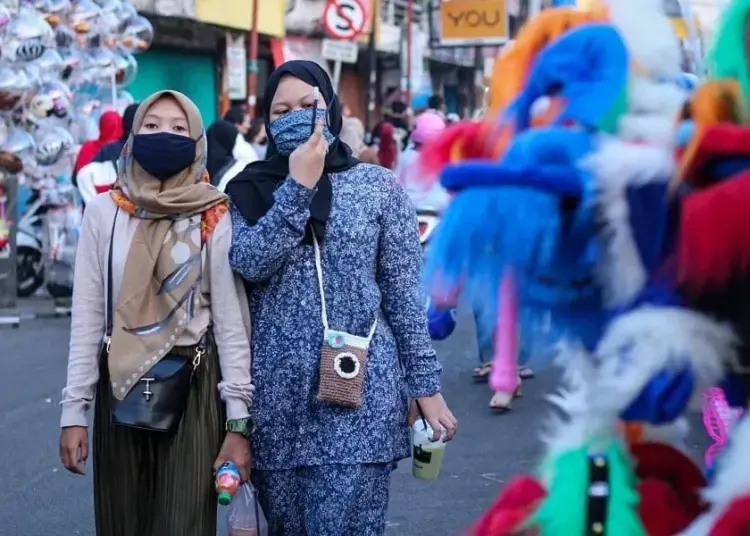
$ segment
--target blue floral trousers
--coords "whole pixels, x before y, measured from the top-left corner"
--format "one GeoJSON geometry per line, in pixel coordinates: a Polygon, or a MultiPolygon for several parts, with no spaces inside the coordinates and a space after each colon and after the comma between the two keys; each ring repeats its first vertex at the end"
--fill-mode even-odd
{"type": "Polygon", "coordinates": [[[252,474],[252,481],[258,490],[260,503],[268,520],[270,536],[382,536],[385,530],[391,475],[394,464],[363,464],[359,465],[328,465],[305,467],[288,470],[255,470],[252,474]]]}

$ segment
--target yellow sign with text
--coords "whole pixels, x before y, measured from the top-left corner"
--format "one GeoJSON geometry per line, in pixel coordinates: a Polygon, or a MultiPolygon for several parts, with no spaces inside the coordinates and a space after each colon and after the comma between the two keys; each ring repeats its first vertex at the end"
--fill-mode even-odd
{"type": "Polygon", "coordinates": [[[281,37],[285,36],[284,15],[286,6],[284,2],[274,2],[267,0],[195,0],[196,19],[203,22],[227,28],[248,31],[252,28],[252,15],[253,1],[258,2],[258,33],[274,37],[281,37]]]}
{"type": "Polygon", "coordinates": [[[440,38],[441,44],[452,45],[478,46],[503,44],[509,40],[509,25],[507,9],[505,0],[447,0],[440,4],[441,33],[440,38]]]}

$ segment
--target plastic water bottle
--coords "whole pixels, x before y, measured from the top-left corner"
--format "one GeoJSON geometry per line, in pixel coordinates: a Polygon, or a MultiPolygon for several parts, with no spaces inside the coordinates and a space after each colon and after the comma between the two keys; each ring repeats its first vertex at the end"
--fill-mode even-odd
{"type": "Polygon", "coordinates": [[[226,462],[219,467],[216,476],[215,485],[219,504],[225,506],[231,503],[233,497],[239,489],[241,484],[241,475],[236,465],[231,462],[226,462]]]}

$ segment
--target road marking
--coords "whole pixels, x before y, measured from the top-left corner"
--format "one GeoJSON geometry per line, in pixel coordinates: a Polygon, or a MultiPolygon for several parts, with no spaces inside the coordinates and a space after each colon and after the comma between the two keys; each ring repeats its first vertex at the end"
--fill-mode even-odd
{"type": "Polygon", "coordinates": [[[503,484],[505,483],[502,479],[498,478],[497,474],[495,473],[486,473],[481,475],[482,478],[503,484]]]}

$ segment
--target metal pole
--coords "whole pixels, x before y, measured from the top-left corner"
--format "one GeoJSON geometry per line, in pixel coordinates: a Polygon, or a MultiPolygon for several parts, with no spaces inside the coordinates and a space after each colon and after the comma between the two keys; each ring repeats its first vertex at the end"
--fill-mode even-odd
{"type": "Polygon", "coordinates": [[[340,82],[342,67],[342,61],[334,61],[334,66],[333,81],[334,89],[338,94],[338,90],[340,82]]]}
{"type": "Polygon", "coordinates": [[[257,100],[257,84],[258,62],[258,16],[260,0],[252,0],[252,25],[250,30],[248,43],[247,92],[248,113],[251,117],[255,117],[255,111],[257,100]]]}
{"type": "Polygon", "coordinates": [[[380,25],[378,9],[374,10],[371,26],[371,32],[369,37],[368,48],[369,76],[367,82],[367,99],[365,117],[365,132],[368,137],[372,123],[372,118],[375,108],[376,94],[377,72],[376,32],[380,25]]]}
{"type": "Polygon", "coordinates": [[[412,95],[412,47],[413,31],[412,27],[413,19],[414,0],[408,0],[407,5],[407,49],[406,53],[407,59],[407,77],[406,100],[407,109],[411,107],[412,95]]]}

